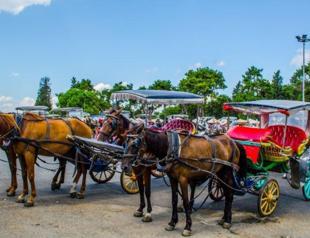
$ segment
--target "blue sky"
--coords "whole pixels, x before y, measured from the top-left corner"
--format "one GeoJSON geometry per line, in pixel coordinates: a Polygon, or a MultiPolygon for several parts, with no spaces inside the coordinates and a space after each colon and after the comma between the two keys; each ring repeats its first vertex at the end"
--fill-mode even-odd
{"type": "Polygon", "coordinates": [[[264,75],[270,79],[275,70],[280,69],[286,83],[301,61],[300,46],[294,36],[298,34],[310,34],[309,25],[309,14],[310,4],[309,0],[300,1],[282,0],[263,0],[259,1],[237,0],[216,1],[198,0],[50,0],[0,0],[0,83],[0,110],[8,110],[18,104],[28,105],[32,103],[36,96],[40,77],[47,76],[51,78],[53,94],[67,90],[72,76],[79,78],[90,78],[94,84],[104,85],[122,81],[133,83],[135,87],[151,84],[156,79],[169,79],[176,85],[187,70],[191,68],[207,66],[223,71],[228,88],[223,92],[230,95],[235,85],[249,66],[254,65],[264,69],[264,75]]]}

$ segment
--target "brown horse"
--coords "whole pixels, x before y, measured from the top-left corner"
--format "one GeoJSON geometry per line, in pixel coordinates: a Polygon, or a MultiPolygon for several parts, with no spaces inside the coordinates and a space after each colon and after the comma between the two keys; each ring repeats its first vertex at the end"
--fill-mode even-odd
{"type": "MultiPolygon", "coordinates": [[[[218,136],[211,139],[209,138],[195,136],[184,134],[177,134],[179,145],[175,148],[169,148],[169,141],[167,133],[154,132],[145,128],[137,138],[129,141],[126,154],[122,164],[123,169],[130,170],[130,165],[134,160],[135,164],[140,164],[154,163],[158,160],[165,164],[166,172],[170,180],[172,193],[172,217],[166,228],[167,231],[173,231],[178,221],[177,207],[178,199],[178,185],[180,185],[184,208],[186,216],[186,225],[183,231],[182,235],[187,236],[191,235],[192,220],[190,215],[194,196],[194,192],[196,184],[209,178],[215,175],[222,181],[225,198],[225,204],[224,215],[220,223],[225,229],[231,226],[233,193],[234,181],[233,171],[240,166],[239,173],[240,177],[246,177],[246,156],[243,147],[224,135],[218,136]],[[191,199],[188,198],[188,184],[192,189],[191,199]]],[[[142,215],[144,206],[143,201],[136,213],[142,215]]],[[[149,201],[147,211],[149,215],[152,209],[149,201]]],[[[146,187],[146,192],[151,189],[146,187]]]]}
{"type": "Polygon", "coordinates": [[[102,141],[112,141],[115,136],[114,142],[119,145],[123,144],[125,142],[127,133],[130,128],[134,127],[128,119],[121,114],[122,110],[111,109],[108,115],[106,120],[104,120],[103,124],[99,131],[99,136],[98,134],[97,140],[102,141]]]}
{"type": "MultiPolygon", "coordinates": [[[[10,196],[15,196],[17,187],[18,186],[17,181],[17,169],[16,164],[17,156],[15,152],[12,144],[8,138],[16,131],[11,130],[10,129],[8,134],[7,132],[9,127],[11,126],[7,124],[7,122],[2,118],[4,117],[0,117],[0,130],[0,143],[2,149],[3,149],[7,156],[8,161],[11,174],[11,183],[7,190],[6,189],[7,195],[7,196],[12,197],[10,196]]],[[[60,188],[62,183],[64,183],[66,164],[66,160],[64,159],[55,157],[55,161],[57,158],[59,161],[59,167],[52,180],[51,186],[51,190],[61,189],[60,188]],[[60,174],[60,179],[58,179],[58,178],[60,174]]],[[[14,114],[11,114],[15,116],[15,121],[18,115],[14,114]]],[[[66,156],[71,156],[72,152],[66,156]]],[[[21,160],[20,163],[24,163],[21,160]]]]}
{"type": "MultiPolygon", "coordinates": [[[[24,187],[23,191],[19,196],[17,200],[19,202],[24,202],[26,206],[33,206],[36,195],[34,166],[36,161],[37,155],[53,156],[58,155],[67,155],[73,147],[73,144],[67,140],[67,136],[72,134],[84,137],[91,138],[92,136],[92,130],[83,122],[77,119],[73,118],[66,121],[61,119],[46,119],[32,113],[26,113],[23,117],[22,122],[20,127],[16,124],[14,115],[10,114],[0,114],[1,121],[0,124],[1,131],[3,132],[2,137],[7,136],[12,132],[14,132],[15,139],[12,139],[13,144],[12,144],[14,152],[20,157],[24,187]],[[27,177],[31,186],[31,194],[25,202],[25,197],[28,193],[28,188],[27,177]]],[[[80,174],[86,172],[79,169],[75,179],[79,180],[80,174]]],[[[83,183],[81,187],[81,193],[85,192],[85,184],[83,183]]]]}

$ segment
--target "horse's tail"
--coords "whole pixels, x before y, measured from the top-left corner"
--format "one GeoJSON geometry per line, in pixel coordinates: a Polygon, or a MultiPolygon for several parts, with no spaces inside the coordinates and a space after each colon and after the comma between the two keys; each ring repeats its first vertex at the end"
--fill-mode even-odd
{"type": "Polygon", "coordinates": [[[239,142],[235,142],[238,148],[240,153],[239,160],[239,175],[243,178],[247,177],[246,176],[247,170],[247,159],[246,152],[242,144],[238,143],[239,142]]]}

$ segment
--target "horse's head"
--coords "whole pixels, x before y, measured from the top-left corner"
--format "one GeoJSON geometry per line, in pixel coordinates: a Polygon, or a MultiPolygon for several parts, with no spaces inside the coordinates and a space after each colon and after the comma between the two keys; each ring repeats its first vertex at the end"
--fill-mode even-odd
{"type": "Polygon", "coordinates": [[[112,139],[112,137],[117,136],[118,136],[126,130],[129,126],[129,123],[127,126],[126,121],[127,123],[128,119],[124,118],[121,113],[121,110],[118,110],[112,109],[108,115],[107,116],[106,120],[104,120],[104,121],[101,128],[100,128],[98,140],[102,141],[106,141],[112,139]]]}
{"type": "Polygon", "coordinates": [[[2,144],[3,140],[7,139],[15,130],[19,131],[19,128],[15,120],[15,118],[14,114],[0,113],[0,144],[2,144]]]}
{"type": "Polygon", "coordinates": [[[124,156],[122,160],[121,168],[128,174],[131,174],[132,166],[132,164],[136,162],[137,158],[143,156],[147,148],[146,149],[146,144],[144,140],[144,124],[140,124],[131,130],[129,134],[126,134],[126,140],[124,156]]]}

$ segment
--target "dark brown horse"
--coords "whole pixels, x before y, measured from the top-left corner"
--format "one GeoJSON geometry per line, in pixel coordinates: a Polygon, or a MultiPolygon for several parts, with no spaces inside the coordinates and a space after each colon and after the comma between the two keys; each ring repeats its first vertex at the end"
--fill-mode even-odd
{"type": "MultiPolygon", "coordinates": [[[[31,194],[26,201],[25,206],[33,206],[36,195],[34,167],[37,155],[55,156],[55,154],[61,155],[65,155],[71,151],[74,145],[68,141],[66,137],[73,134],[89,138],[92,138],[92,131],[85,123],[77,119],[72,118],[65,121],[61,119],[47,119],[31,113],[26,113],[22,119],[22,125],[18,127],[13,114],[0,114],[1,121],[0,124],[0,131],[4,132],[1,136],[4,138],[13,132],[18,135],[18,139],[14,139],[12,144],[14,152],[20,157],[24,186],[23,192],[18,196],[18,202],[24,202],[25,198],[28,193],[28,186],[27,177],[31,186],[31,194]]],[[[80,174],[86,172],[79,169],[75,179],[79,180],[80,174]]],[[[85,186],[83,182],[80,193],[84,193],[85,186]]]]}
{"type": "MultiPolygon", "coordinates": [[[[246,177],[246,156],[243,147],[224,135],[219,136],[212,138],[199,137],[185,134],[177,134],[179,146],[173,149],[169,148],[168,135],[164,133],[155,132],[145,129],[140,132],[136,139],[132,139],[128,144],[127,151],[122,166],[126,170],[130,170],[130,163],[134,161],[136,165],[151,163],[155,163],[159,160],[160,162],[165,164],[166,172],[170,179],[172,194],[172,217],[166,228],[167,231],[173,231],[178,221],[177,207],[178,199],[178,185],[180,185],[184,208],[186,216],[186,225],[182,235],[187,236],[191,235],[191,228],[192,224],[191,215],[191,209],[193,201],[195,187],[198,182],[205,181],[209,178],[215,175],[222,181],[222,185],[224,190],[225,202],[224,216],[219,223],[225,228],[231,227],[233,193],[234,181],[233,171],[240,167],[239,172],[240,177],[246,177]],[[188,184],[192,189],[191,199],[188,198],[188,184]]],[[[135,215],[142,215],[144,206],[144,198],[143,198],[135,215]]],[[[147,197],[148,201],[147,216],[150,216],[152,210],[148,196],[147,197]]],[[[145,187],[146,191],[150,193],[150,187],[145,187]]],[[[144,186],[150,186],[145,183],[144,186]]],[[[148,173],[144,176],[149,176],[148,173]]]]}

